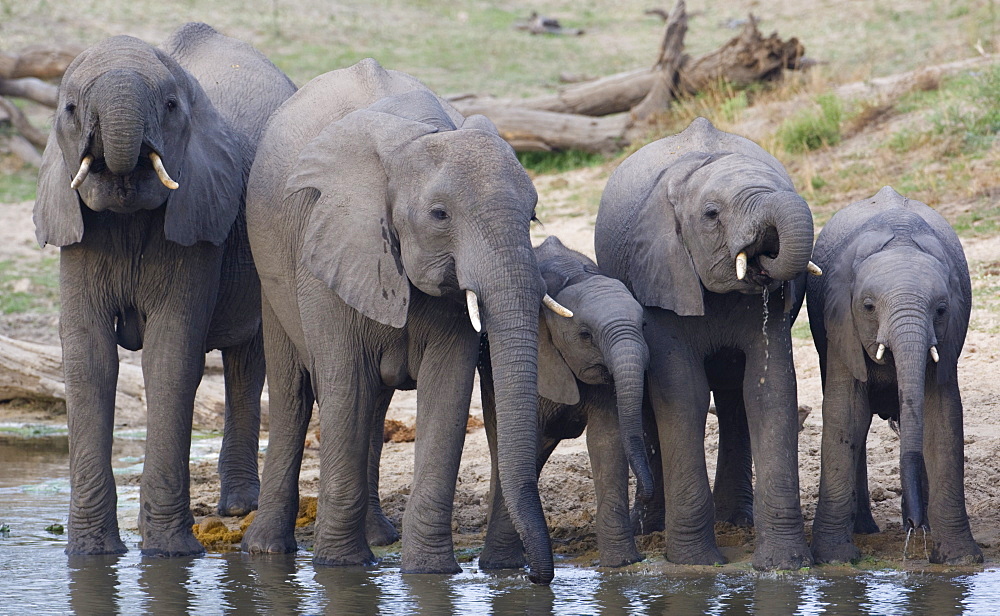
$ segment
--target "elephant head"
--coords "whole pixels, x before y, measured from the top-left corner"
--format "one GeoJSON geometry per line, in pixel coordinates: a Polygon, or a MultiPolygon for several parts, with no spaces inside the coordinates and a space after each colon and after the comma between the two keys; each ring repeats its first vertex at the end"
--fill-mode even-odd
{"type": "MultiPolygon", "coordinates": [[[[842,251],[829,260],[830,279],[825,282],[824,320],[830,352],[835,354],[847,365],[856,381],[869,381],[869,364],[894,366],[897,386],[901,448],[900,468],[904,500],[904,524],[908,529],[925,525],[923,506],[927,498],[922,484],[924,404],[925,382],[930,375],[939,384],[957,381],[957,362],[964,341],[970,312],[968,278],[964,260],[956,264],[949,248],[919,214],[899,208],[886,210],[866,222],[842,251]]],[[[872,207],[904,204],[907,200],[888,186],[874,197],[872,207]]],[[[909,206],[926,206],[912,201],[909,206]]]]}
{"type": "MultiPolygon", "coordinates": [[[[594,238],[601,269],[626,283],[641,304],[669,309],[682,316],[704,315],[704,290],[716,293],[759,293],[764,289],[773,290],[806,271],[812,249],[813,223],[808,204],[795,192],[792,182],[780,163],[754,143],[742,137],[719,131],[703,118],[698,118],[683,132],[647,145],[622,162],[609,181],[601,200],[617,206],[600,208],[594,238]]],[[[786,292],[786,309],[795,293],[786,292]]]]}
{"type": "Polygon", "coordinates": [[[652,479],[643,441],[642,410],[645,372],[648,366],[649,354],[643,334],[643,309],[620,281],[601,275],[596,265],[583,255],[566,248],[554,235],[546,239],[535,251],[549,296],[573,312],[572,319],[560,316],[550,310],[543,310],[539,323],[539,395],[563,404],[575,404],[581,399],[576,381],[594,385],[614,383],[622,443],[631,467],[637,479],[637,496],[647,501],[652,495],[652,479]]]}
{"type": "Polygon", "coordinates": [[[166,53],[130,36],[115,36],[87,49],[71,63],[62,80],[54,123],[43,157],[34,216],[38,243],[65,246],[82,241],[85,217],[80,204],[92,211],[125,214],[155,209],[167,203],[164,228],[168,240],[187,246],[203,240],[219,245],[225,240],[239,210],[249,161],[245,141],[229,129],[196,80],[166,53]]]}
{"type": "MultiPolygon", "coordinates": [[[[348,304],[373,320],[398,328],[406,324],[413,287],[430,296],[449,297],[469,307],[471,321],[489,332],[496,389],[501,480],[513,521],[524,542],[534,582],[549,583],[553,574],[551,547],[538,493],[535,466],[537,420],[537,327],[543,288],[528,233],[537,197],[533,185],[509,146],[485,117],[452,115],[428,90],[414,90],[386,98],[328,124],[301,151],[284,188],[286,201],[298,198],[314,203],[303,233],[302,263],[348,304]]],[[[371,60],[352,68],[377,73],[364,83],[377,83],[391,79],[371,60]]]]}

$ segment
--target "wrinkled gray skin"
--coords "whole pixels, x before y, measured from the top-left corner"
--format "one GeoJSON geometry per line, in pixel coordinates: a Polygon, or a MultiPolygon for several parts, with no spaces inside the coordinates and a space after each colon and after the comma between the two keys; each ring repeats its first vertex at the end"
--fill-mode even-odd
{"type": "Polygon", "coordinates": [[[725,562],[714,539],[715,512],[705,464],[704,435],[710,390],[716,395],[723,441],[729,438],[744,407],[757,479],[753,505],[757,542],[752,564],[759,569],[795,569],[813,562],[805,540],[800,504],[797,461],[797,399],[790,330],[790,311],[795,300],[794,280],[805,271],[813,243],[812,215],[779,162],[749,140],[717,130],[706,119],[698,118],[683,132],[647,145],[628,158],[612,175],[602,197],[595,233],[596,256],[602,272],[622,280],[646,309],[645,337],[651,354],[646,388],[656,423],[665,489],[667,559],[681,564],[713,564],[725,562]],[[739,251],[746,251],[749,262],[745,280],[738,281],[734,263],[739,251]],[[767,289],[766,317],[761,295],[767,289]]]}
{"type": "Polygon", "coordinates": [[[258,494],[257,455],[260,395],[264,378],[257,277],[250,255],[243,214],[243,192],[255,145],[270,112],[295,90],[292,82],[250,45],[222,36],[205,24],[187,24],[176,31],[160,49],[125,35],[110,38],[81,53],[68,68],[60,86],[59,103],[41,167],[34,217],[38,242],[60,246],[61,336],[63,353],[70,445],[71,502],[67,554],[125,553],[119,534],[111,453],[118,360],[116,344],[132,350],[144,348],[142,362],[147,400],[148,424],[139,520],[143,555],[182,556],[205,551],[191,533],[188,462],[194,395],[203,373],[205,351],[222,349],[226,384],[226,424],[219,464],[222,486],[219,512],[240,515],[255,508],[258,494]],[[153,172],[148,153],[156,151],[179,188],[168,190],[153,172]],[[69,185],[86,155],[95,157],[91,172],[76,191],[69,185]]]}
{"type": "MultiPolygon", "coordinates": [[[[557,444],[563,439],[579,437],[588,425],[587,438],[597,498],[596,528],[601,566],[621,566],[643,559],[636,548],[628,513],[628,485],[629,459],[623,444],[630,443],[638,460],[636,473],[642,486],[650,486],[649,470],[642,451],[642,401],[648,351],[642,335],[643,310],[620,281],[601,275],[592,260],[563,246],[556,237],[548,237],[535,251],[549,295],[574,313],[572,318],[561,317],[544,308],[540,314],[539,341],[539,441],[536,466],[539,473],[557,444]]],[[[483,570],[523,567],[523,549],[503,501],[497,469],[496,416],[492,372],[488,354],[484,353],[479,367],[485,426],[491,449],[492,465],[489,517],[484,547],[478,565],[483,570]]]]}
{"type": "Polygon", "coordinates": [[[312,79],[273,116],[262,140],[249,180],[247,216],[251,245],[261,278],[270,403],[269,446],[263,473],[260,509],[244,539],[243,549],[250,552],[293,552],[297,548],[293,532],[298,500],[297,478],[314,395],[319,404],[321,433],[321,481],[313,562],[330,565],[362,565],[375,561],[365,537],[370,429],[380,422],[393,389],[418,388],[417,440],[413,489],[403,520],[402,571],[429,573],[458,573],[451,536],[452,504],[480,341],[466,312],[465,291],[477,293],[484,327],[494,341],[492,356],[497,385],[500,473],[515,524],[526,545],[533,581],[547,583],[553,576],[552,553],[535,477],[537,319],[543,286],[528,236],[536,199],[534,188],[511,150],[484,116],[464,118],[409,75],[385,70],[371,59],[312,79]]]}
{"type": "Polygon", "coordinates": [[[824,276],[808,281],[808,305],[810,324],[819,356],[824,389],[820,492],[813,528],[812,549],[817,562],[846,562],[860,557],[850,534],[859,521],[853,513],[857,505],[869,520],[865,443],[873,414],[899,421],[903,515],[904,528],[931,528],[931,563],[968,564],[984,560],[972,536],[965,507],[962,408],[956,366],[966,336],[971,307],[971,289],[967,263],[959,240],[947,222],[931,208],[885,187],[875,196],[842,209],[828,223],[818,237],[813,260],[824,270],[824,276]],[[886,346],[882,359],[877,358],[879,344],[886,346]],[[940,360],[935,363],[929,349],[936,349],[940,360]]]}

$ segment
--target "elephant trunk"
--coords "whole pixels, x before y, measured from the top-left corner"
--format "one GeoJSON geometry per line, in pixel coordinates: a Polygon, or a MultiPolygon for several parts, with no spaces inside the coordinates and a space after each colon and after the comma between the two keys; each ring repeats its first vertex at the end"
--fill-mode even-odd
{"type": "Polygon", "coordinates": [[[137,166],[145,135],[145,112],[143,103],[152,99],[148,86],[139,76],[132,72],[118,70],[107,72],[98,79],[94,86],[95,92],[99,93],[96,101],[99,129],[97,137],[103,145],[103,154],[108,170],[117,175],[125,175],[131,173],[137,166]]]}
{"type": "Polygon", "coordinates": [[[630,466],[636,477],[636,497],[643,501],[651,500],[653,482],[644,444],[642,410],[645,372],[648,366],[648,349],[642,334],[633,326],[617,326],[603,334],[605,352],[615,385],[619,427],[623,447],[630,466]]]}
{"type": "Polygon", "coordinates": [[[922,314],[897,316],[890,324],[888,337],[896,368],[900,409],[899,426],[901,442],[900,458],[904,527],[908,529],[926,526],[923,513],[926,496],[923,492],[924,461],[923,456],[924,390],[929,348],[926,320],[922,314]]]}
{"type": "Polygon", "coordinates": [[[768,227],[773,227],[777,234],[778,244],[777,256],[772,257],[762,253],[759,258],[760,263],[771,279],[784,281],[791,280],[806,270],[812,252],[814,235],[812,215],[806,202],[794,191],[782,191],[771,194],[765,205],[766,209],[762,222],[768,227]]]}
{"type": "Polygon", "coordinates": [[[513,523],[522,540],[530,570],[530,578],[533,583],[548,584],[554,576],[551,544],[538,491],[536,468],[536,453],[538,437],[537,378],[537,328],[542,294],[536,263],[528,242],[523,246],[510,247],[491,253],[491,266],[480,271],[493,272],[484,278],[503,276],[504,282],[495,286],[482,284],[481,302],[484,314],[484,326],[489,335],[491,360],[495,387],[497,423],[498,472],[505,501],[513,523]]]}

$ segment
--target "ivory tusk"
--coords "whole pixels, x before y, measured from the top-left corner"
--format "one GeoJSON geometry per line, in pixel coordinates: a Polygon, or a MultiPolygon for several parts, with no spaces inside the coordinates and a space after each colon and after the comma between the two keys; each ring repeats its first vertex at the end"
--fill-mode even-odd
{"type": "Polygon", "coordinates": [[[568,318],[573,318],[573,312],[560,304],[553,298],[549,295],[545,294],[542,301],[546,307],[558,315],[568,318]]]}
{"type": "Polygon", "coordinates": [[[810,260],[808,263],[807,268],[808,273],[817,276],[822,276],[823,272],[820,267],[810,260]]]}
{"type": "Polygon", "coordinates": [[[466,293],[467,307],[471,324],[477,333],[482,331],[477,294],[471,290],[467,290],[466,293]]]}
{"type": "Polygon", "coordinates": [[[885,345],[880,343],[878,346],[875,357],[875,359],[881,361],[883,357],[885,350],[885,345]]]}
{"type": "Polygon", "coordinates": [[[163,184],[163,185],[172,190],[176,190],[180,185],[172,179],[164,168],[161,158],[156,152],[151,152],[149,156],[158,177],[163,184]]]}
{"type": "Polygon", "coordinates": [[[74,178],[71,182],[71,189],[76,190],[85,180],[89,174],[90,165],[93,161],[93,155],[87,155],[82,159],[79,170],[74,178]]]}
{"type": "Polygon", "coordinates": [[[741,281],[745,278],[747,269],[747,256],[745,251],[742,251],[737,255],[735,263],[736,271],[736,275],[737,279],[741,281]]]}
{"type": "Polygon", "coordinates": [[[930,349],[930,353],[932,360],[936,363],[938,363],[940,358],[936,346],[931,345],[930,349]]]}

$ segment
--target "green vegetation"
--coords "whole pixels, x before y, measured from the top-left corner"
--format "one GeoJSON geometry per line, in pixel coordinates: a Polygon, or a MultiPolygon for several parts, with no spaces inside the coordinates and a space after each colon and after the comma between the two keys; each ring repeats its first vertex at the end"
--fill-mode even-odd
{"type": "Polygon", "coordinates": [[[518,159],[527,170],[536,174],[559,173],[578,168],[596,166],[602,164],[608,160],[604,155],[574,150],[560,152],[522,152],[517,154],[518,159]]]}
{"type": "Polygon", "coordinates": [[[24,261],[5,260],[0,262],[0,313],[5,314],[32,312],[55,312],[58,308],[58,256],[45,256],[31,264],[24,261]]]}
{"type": "Polygon", "coordinates": [[[0,203],[11,203],[31,200],[35,198],[37,178],[37,171],[26,166],[17,170],[8,172],[0,172],[0,203]]]}
{"type": "Polygon", "coordinates": [[[50,525],[45,528],[46,531],[55,534],[60,535],[64,533],[64,527],[60,524],[56,523],[50,525]]]}
{"type": "Polygon", "coordinates": [[[839,98],[831,93],[820,94],[816,99],[819,109],[812,109],[801,112],[783,123],[777,130],[776,137],[779,144],[787,153],[798,153],[838,144],[841,138],[841,123],[843,116],[843,106],[839,98]]]}

